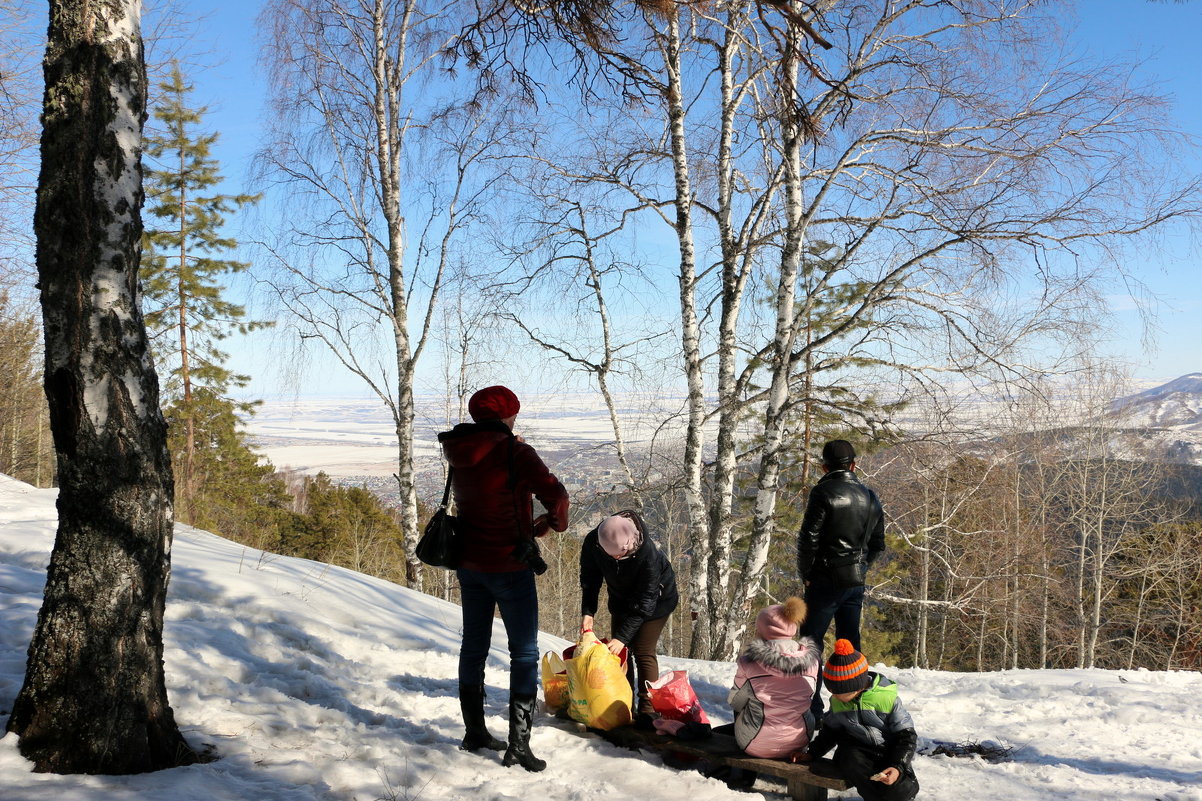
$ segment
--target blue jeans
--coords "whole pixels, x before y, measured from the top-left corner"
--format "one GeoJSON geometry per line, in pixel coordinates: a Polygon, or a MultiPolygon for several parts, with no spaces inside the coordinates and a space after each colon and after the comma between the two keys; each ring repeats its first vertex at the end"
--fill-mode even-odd
{"type": "MultiPolygon", "coordinates": [[[[860,639],[860,625],[865,587],[839,588],[816,579],[807,586],[804,599],[807,605],[807,618],[800,628],[800,635],[813,637],[821,651],[825,635],[832,621],[834,620],[836,639],[848,639],[857,651],[861,650],[860,639]]],[[[821,693],[822,683],[820,678],[812,698],[811,710],[816,719],[821,719],[823,712],[821,693]]]]}
{"type": "Polygon", "coordinates": [[[865,587],[840,588],[820,581],[812,581],[806,589],[804,599],[807,605],[807,617],[799,633],[804,636],[812,636],[821,648],[823,640],[832,620],[835,624],[836,639],[848,639],[856,650],[860,650],[860,624],[865,587]]]}
{"type": "Polygon", "coordinates": [[[510,695],[534,696],[538,685],[538,600],[534,573],[530,568],[511,572],[489,573],[460,569],[457,573],[461,588],[463,628],[459,662],[459,681],[461,686],[483,686],[486,661],[491,647],[494,612],[498,607],[507,633],[510,658],[510,695]]]}

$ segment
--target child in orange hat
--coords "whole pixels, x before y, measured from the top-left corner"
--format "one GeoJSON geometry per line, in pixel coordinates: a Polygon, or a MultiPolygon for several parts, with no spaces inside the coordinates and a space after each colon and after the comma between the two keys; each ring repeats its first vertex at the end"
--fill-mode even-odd
{"type": "Polygon", "coordinates": [[[825,716],[819,733],[810,744],[809,758],[818,758],[835,748],[834,761],[846,780],[855,787],[865,801],[910,801],[918,794],[919,786],[912,768],[912,761],[917,745],[917,737],[912,719],[899,698],[896,685],[887,678],[869,670],[865,657],[847,639],[839,639],[823,670],[824,685],[832,696],[830,709],[825,716]]]}

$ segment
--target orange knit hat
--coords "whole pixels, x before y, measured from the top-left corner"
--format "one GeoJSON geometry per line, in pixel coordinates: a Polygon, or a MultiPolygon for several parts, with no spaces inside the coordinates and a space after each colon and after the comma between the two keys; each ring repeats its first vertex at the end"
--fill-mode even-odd
{"type": "Polygon", "coordinates": [[[831,694],[839,694],[859,691],[867,688],[871,682],[868,676],[868,664],[863,654],[856,650],[849,640],[840,639],[836,642],[834,653],[827,662],[823,670],[824,685],[831,694]]]}

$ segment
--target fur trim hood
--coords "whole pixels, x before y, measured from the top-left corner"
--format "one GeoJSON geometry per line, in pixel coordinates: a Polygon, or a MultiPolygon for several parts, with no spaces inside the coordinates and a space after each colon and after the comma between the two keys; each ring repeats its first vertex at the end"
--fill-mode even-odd
{"type": "Polygon", "coordinates": [[[821,655],[817,645],[811,637],[803,637],[800,641],[788,640],[768,640],[756,639],[749,644],[739,660],[752,661],[784,675],[795,675],[815,671],[820,662],[821,655]]]}

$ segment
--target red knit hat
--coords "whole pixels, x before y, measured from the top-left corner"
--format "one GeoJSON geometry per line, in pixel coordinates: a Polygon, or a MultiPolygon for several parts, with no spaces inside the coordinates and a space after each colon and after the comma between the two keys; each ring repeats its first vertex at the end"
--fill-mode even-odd
{"type": "Polygon", "coordinates": [[[520,403],[516,395],[506,387],[499,385],[495,385],[480,390],[473,394],[468,403],[468,411],[473,420],[477,422],[496,419],[501,420],[518,414],[520,407],[520,403]]]}
{"type": "Polygon", "coordinates": [[[823,670],[824,685],[831,694],[840,694],[867,689],[871,681],[868,675],[868,664],[863,654],[856,650],[848,639],[840,639],[836,641],[834,653],[827,662],[823,670]]]}

